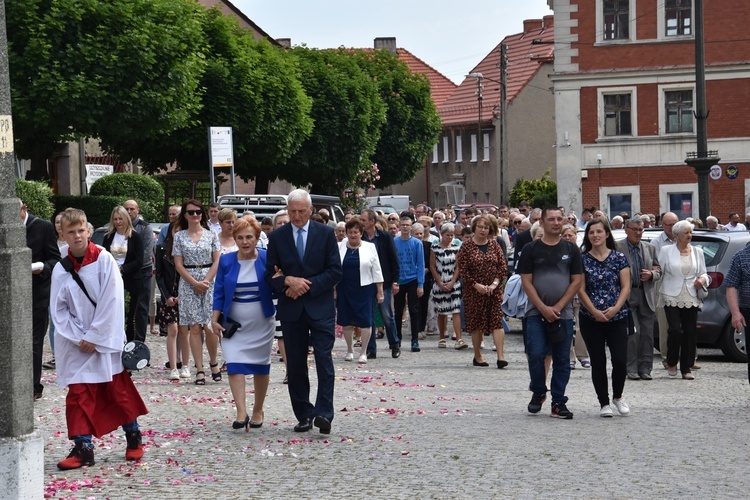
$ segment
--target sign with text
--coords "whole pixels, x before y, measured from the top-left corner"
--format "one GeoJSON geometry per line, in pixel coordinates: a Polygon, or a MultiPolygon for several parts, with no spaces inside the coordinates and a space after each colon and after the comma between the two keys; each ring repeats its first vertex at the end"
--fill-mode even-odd
{"type": "Polygon", "coordinates": [[[210,142],[211,160],[213,168],[226,167],[233,167],[233,150],[232,131],[231,127],[210,127],[210,142]]]}
{"type": "Polygon", "coordinates": [[[85,165],[86,171],[86,180],[87,190],[91,191],[90,190],[94,182],[99,179],[105,176],[113,174],[114,170],[114,165],[107,165],[89,164],[85,165]]]}

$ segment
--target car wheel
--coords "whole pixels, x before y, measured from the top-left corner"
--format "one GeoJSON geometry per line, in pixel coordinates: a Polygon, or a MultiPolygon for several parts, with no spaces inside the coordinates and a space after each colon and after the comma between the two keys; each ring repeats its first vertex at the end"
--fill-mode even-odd
{"type": "Polygon", "coordinates": [[[723,353],[731,360],[737,362],[747,362],[747,348],[745,332],[736,332],[729,321],[724,330],[720,342],[720,347],[723,353]]]}

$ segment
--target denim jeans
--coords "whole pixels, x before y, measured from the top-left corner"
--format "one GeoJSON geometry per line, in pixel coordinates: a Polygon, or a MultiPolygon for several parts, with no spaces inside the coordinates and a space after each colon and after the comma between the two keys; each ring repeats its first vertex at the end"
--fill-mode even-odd
{"type": "MultiPolygon", "coordinates": [[[[93,449],[92,435],[77,435],[72,437],[75,445],[80,446],[86,449],[93,449]]],[[[139,430],[139,426],[136,419],[132,422],[128,424],[124,424],[122,427],[125,432],[127,432],[139,430]]]]}
{"type": "Polygon", "coordinates": [[[552,403],[566,403],[568,399],[565,395],[565,391],[570,375],[569,352],[573,335],[573,319],[561,319],[565,334],[565,338],[561,341],[556,343],[550,343],[541,315],[526,316],[526,349],[528,360],[532,392],[536,395],[546,394],[546,384],[544,363],[547,353],[552,352],[552,377],[550,390],[552,398],[552,403]]]}
{"type": "MultiPolygon", "coordinates": [[[[392,348],[396,346],[400,343],[396,336],[396,328],[392,305],[392,287],[383,286],[384,298],[383,302],[377,305],[380,310],[381,316],[383,319],[386,335],[389,343],[389,347],[392,348]]],[[[377,347],[375,335],[376,329],[373,324],[372,330],[372,334],[370,337],[367,348],[367,352],[377,352],[377,347]]]]}

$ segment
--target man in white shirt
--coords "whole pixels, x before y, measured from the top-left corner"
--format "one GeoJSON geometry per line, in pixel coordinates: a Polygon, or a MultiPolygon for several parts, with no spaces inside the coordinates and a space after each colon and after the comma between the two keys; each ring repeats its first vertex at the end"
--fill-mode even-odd
{"type": "Polygon", "coordinates": [[[220,207],[218,203],[214,202],[209,205],[209,211],[208,209],[209,216],[208,225],[211,230],[218,235],[221,231],[221,226],[218,217],[220,211],[220,207]]]}
{"type": "Polygon", "coordinates": [[[746,231],[747,229],[744,224],[740,223],[740,217],[738,213],[730,213],[728,218],[730,222],[726,226],[726,231],[746,231]]]}

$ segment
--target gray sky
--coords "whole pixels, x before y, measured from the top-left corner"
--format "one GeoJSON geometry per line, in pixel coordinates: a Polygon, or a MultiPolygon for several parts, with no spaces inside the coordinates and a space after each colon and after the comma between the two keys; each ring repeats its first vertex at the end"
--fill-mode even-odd
{"type": "Polygon", "coordinates": [[[522,32],[524,19],[537,19],[552,14],[545,0],[468,0],[463,2],[451,0],[382,0],[373,2],[361,0],[230,0],[273,38],[291,38],[293,44],[318,48],[345,47],[372,47],[375,37],[396,37],[398,47],[406,49],[457,83],[461,82],[466,74],[507,35],[522,32]]]}

